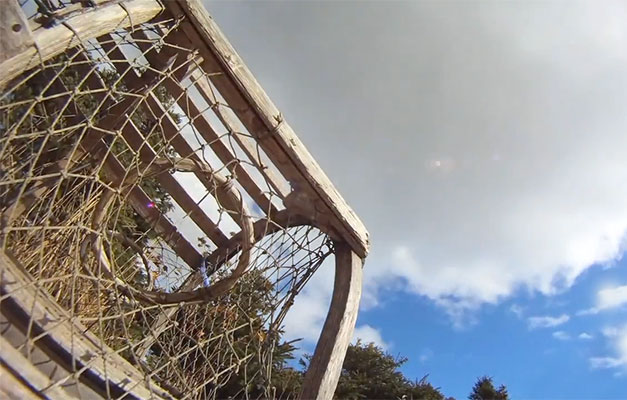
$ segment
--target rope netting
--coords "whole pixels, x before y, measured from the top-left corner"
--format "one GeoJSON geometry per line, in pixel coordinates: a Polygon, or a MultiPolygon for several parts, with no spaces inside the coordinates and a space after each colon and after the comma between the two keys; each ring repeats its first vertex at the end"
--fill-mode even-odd
{"type": "MultiPolygon", "coordinates": [[[[288,213],[282,203],[290,187],[212,84],[212,71],[204,71],[201,59],[181,31],[183,20],[161,17],[158,21],[116,31],[102,37],[86,40],[16,77],[2,89],[0,101],[0,238],[2,251],[17,261],[33,283],[2,293],[2,301],[16,295],[18,290],[43,292],[62,307],[66,316],[58,322],[71,326],[73,334],[97,336],[100,350],[123,357],[151,380],[177,398],[276,397],[280,386],[274,381],[282,354],[294,348],[282,340],[283,320],[299,292],[333,250],[333,243],[325,233],[288,213]]],[[[30,347],[43,335],[29,335],[22,347],[30,347]]],[[[88,356],[81,371],[89,369],[90,361],[88,356]]]]}

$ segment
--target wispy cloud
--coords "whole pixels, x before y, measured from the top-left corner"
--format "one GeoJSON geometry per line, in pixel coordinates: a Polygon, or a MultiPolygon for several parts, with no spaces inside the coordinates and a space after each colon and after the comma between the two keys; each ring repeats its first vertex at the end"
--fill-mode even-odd
{"type": "Polygon", "coordinates": [[[585,315],[596,314],[604,310],[615,309],[627,305],[627,285],[605,288],[597,292],[597,299],[595,307],[579,311],[577,315],[585,315]]]}
{"type": "MultiPolygon", "coordinates": [[[[591,368],[596,369],[606,369],[627,368],[627,323],[621,327],[609,327],[602,330],[603,334],[610,342],[615,351],[615,354],[610,356],[606,355],[602,356],[592,357],[589,360],[591,368]]],[[[619,372],[618,376],[622,375],[622,372],[619,372]]]]}
{"type": "Polygon", "coordinates": [[[584,332],[583,332],[578,335],[578,337],[579,339],[584,340],[589,340],[593,339],[593,336],[591,334],[584,332]]]}
{"type": "Polygon", "coordinates": [[[423,350],[419,357],[419,361],[422,363],[424,363],[426,362],[433,357],[433,353],[434,354],[432,350],[428,348],[427,348],[423,350]]]}
{"type": "Polygon", "coordinates": [[[559,326],[569,321],[570,317],[566,314],[561,315],[556,317],[550,316],[533,316],[528,318],[528,325],[530,329],[543,328],[547,328],[559,326]]]}
{"type": "Polygon", "coordinates": [[[566,340],[570,340],[571,338],[571,336],[567,333],[564,331],[556,331],[551,335],[556,339],[565,341],[566,340]]]}
{"type": "Polygon", "coordinates": [[[523,317],[524,308],[521,306],[517,304],[512,304],[509,309],[510,311],[511,312],[516,315],[519,319],[523,317]]]}
{"type": "Polygon", "coordinates": [[[611,326],[613,327],[607,327],[603,328],[601,332],[602,332],[603,336],[607,337],[608,338],[614,338],[618,337],[621,333],[621,329],[615,326],[611,326]]]}
{"type": "Polygon", "coordinates": [[[595,369],[605,369],[616,368],[627,364],[627,360],[621,358],[607,357],[591,357],[589,360],[591,367],[595,369]]]}

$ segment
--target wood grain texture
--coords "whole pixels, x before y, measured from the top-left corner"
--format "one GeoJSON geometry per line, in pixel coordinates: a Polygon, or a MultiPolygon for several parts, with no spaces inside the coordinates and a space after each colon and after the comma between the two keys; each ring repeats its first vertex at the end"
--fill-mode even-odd
{"type": "MultiPolygon", "coordinates": [[[[149,225],[171,248],[181,259],[193,269],[197,269],[201,264],[202,260],[202,256],[195,248],[178,230],[165,215],[161,214],[157,207],[150,207],[153,201],[138,185],[129,192],[127,201],[133,208],[149,225]]],[[[116,186],[120,184],[127,171],[113,154],[109,153],[103,165],[103,170],[114,182],[116,186]]],[[[104,152],[104,149],[99,149],[93,148],[94,151],[104,152]]]]}
{"type": "Polygon", "coordinates": [[[4,252],[0,252],[0,292],[4,297],[0,304],[3,314],[31,338],[37,337],[35,344],[52,359],[65,369],[76,372],[81,382],[106,397],[107,392],[118,398],[139,399],[167,399],[172,398],[164,390],[151,381],[147,381],[143,375],[116,352],[107,346],[59,306],[49,294],[32,284],[33,278],[22,268],[18,262],[4,252]]]}
{"type": "Polygon", "coordinates": [[[27,21],[17,1],[18,0],[4,0],[0,8],[0,63],[24,51],[34,44],[34,38],[27,21]]]}
{"type": "Polygon", "coordinates": [[[183,23],[183,28],[191,41],[197,46],[211,80],[251,134],[257,138],[264,149],[277,165],[279,169],[293,185],[307,183],[338,221],[335,226],[359,256],[364,257],[368,254],[370,244],[368,233],[364,225],[338,192],[264,91],[213,20],[206,11],[199,0],[178,0],[166,3],[173,14],[186,16],[189,23],[183,23]]]}
{"type": "MultiPolygon", "coordinates": [[[[215,223],[205,213],[196,201],[192,199],[186,191],[171,174],[160,174],[155,177],[163,187],[174,200],[190,217],[194,222],[210,239],[217,247],[223,246],[228,239],[215,223]]],[[[127,142],[132,149],[138,152],[142,161],[147,165],[155,160],[158,156],[131,120],[124,127],[122,132],[127,142]]]]}
{"type": "MultiPolygon", "coordinates": [[[[186,74],[188,68],[179,68],[169,79],[165,79],[162,83],[187,117],[215,154],[233,175],[237,177],[237,181],[248,194],[267,215],[273,215],[278,212],[267,192],[262,189],[244,167],[238,158],[222,139],[211,124],[207,115],[211,110],[203,109],[185,88],[181,82],[186,74]]],[[[186,57],[185,53],[177,50],[174,46],[180,46],[184,48],[192,48],[192,45],[182,32],[172,32],[165,39],[166,43],[172,43],[172,47],[165,47],[158,52],[148,46],[148,37],[142,32],[138,31],[133,34],[134,38],[138,39],[137,44],[144,51],[144,55],[154,68],[158,68],[165,58],[176,57],[182,59],[186,57]]]]}
{"type": "Polygon", "coordinates": [[[2,382],[5,373],[11,373],[20,380],[27,383],[31,390],[42,395],[51,400],[57,399],[61,400],[70,399],[76,399],[59,386],[54,386],[48,377],[39,370],[4,338],[0,335],[0,357],[1,363],[7,367],[7,371],[0,372],[0,382],[2,382]]]}
{"type": "MultiPolygon", "coordinates": [[[[202,256],[184,237],[165,215],[161,214],[157,207],[151,207],[153,200],[138,186],[132,189],[128,196],[128,202],[133,208],[170,247],[183,260],[193,269],[198,268],[202,260],[202,256]]],[[[113,153],[108,151],[108,147],[103,140],[101,131],[90,130],[80,141],[80,154],[88,153],[93,156],[100,155],[104,156],[103,171],[115,185],[120,185],[128,172],[113,153]]],[[[117,113],[113,111],[111,116],[102,119],[98,124],[99,129],[106,131],[117,131],[117,113]]],[[[99,89],[103,87],[95,75],[90,75],[89,84],[90,89],[99,89]]],[[[129,106],[126,101],[122,101],[115,106],[124,109],[129,106]]]]}
{"type": "Polygon", "coordinates": [[[191,78],[202,97],[209,104],[215,103],[214,111],[219,120],[232,135],[244,152],[257,167],[263,170],[263,174],[270,185],[281,198],[283,199],[289,195],[291,189],[285,179],[281,177],[272,169],[267,167],[259,154],[258,146],[254,139],[247,135],[239,132],[237,128],[238,124],[234,119],[236,118],[230,115],[225,105],[218,102],[213,98],[211,89],[202,72],[198,68],[192,72],[191,78]]]}
{"type": "Polygon", "coordinates": [[[115,2],[104,6],[86,10],[65,20],[64,24],[60,24],[50,29],[40,29],[34,36],[34,43],[18,54],[6,60],[0,64],[0,87],[4,86],[8,81],[19,73],[30,69],[68,49],[78,45],[83,41],[97,37],[115,30],[146,22],[157,16],[163,8],[158,0],[125,0],[123,5],[115,2]]]}
{"type": "MultiPolygon", "coordinates": [[[[201,164],[205,163],[199,157],[197,149],[193,149],[182,134],[180,128],[154,93],[150,91],[145,94],[145,98],[143,104],[148,112],[152,115],[160,117],[160,126],[167,142],[171,145],[181,158],[189,159],[201,164]]],[[[110,58],[116,59],[114,66],[122,78],[129,90],[139,89],[143,83],[150,80],[149,76],[138,77],[135,73],[131,71],[132,68],[129,62],[119,48],[113,44],[111,37],[104,36],[99,38],[99,42],[110,58]]],[[[212,182],[203,174],[196,171],[194,174],[207,190],[211,194],[215,189],[212,182]]],[[[177,59],[171,69],[177,69],[184,60],[177,59]]],[[[234,223],[241,227],[239,219],[235,218],[234,223]]],[[[200,264],[192,268],[196,269],[200,264]]]]}
{"type": "Polygon", "coordinates": [[[329,312],[305,377],[299,399],[332,399],[336,388],[347,349],[352,337],[357,317],[362,287],[362,273],[363,263],[356,253],[352,251],[348,245],[341,243],[336,243],[336,267],[334,289],[329,312]]]}
{"type": "Polygon", "coordinates": [[[16,376],[4,365],[0,363],[0,399],[41,400],[41,397],[34,392],[27,384],[16,376]]]}

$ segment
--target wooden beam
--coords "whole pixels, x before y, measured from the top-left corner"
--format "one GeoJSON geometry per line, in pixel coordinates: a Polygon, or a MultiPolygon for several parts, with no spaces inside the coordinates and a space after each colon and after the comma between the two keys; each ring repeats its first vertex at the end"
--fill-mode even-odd
{"type": "Polygon", "coordinates": [[[17,54],[0,63],[0,87],[4,86],[8,81],[20,73],[30,69],[68,49],[83,43],[87,40],[97,37],[115,30],[146,22],[157,16],[164,9],[158,0],[126,0],[121,2],[114,2],[101,7],[85,9],[84,12],[71,16],[56,26],[48,29],[40,29],[34,34],[33,43],[17,54]]]}
{"type": "Polygon", "coordinates": [[[186,16],[189,20],[182,23],[182,27],[192,42],[197,46],[209,77],[250,133],[256,137],[282,173],[293,184],[307,184],[337,220],[336,228],[359,256],[364,257],[368,254],[370,244],[368,233],[363,224],[341,196],[264,91],[213,20],[208,14],[199,0],[178,0],[165,3],[175,16],[186,16]]]}
{"type": "Polygon", "coordinates": [[[78,375],[79,380],[108,399],[111,394],[115,398],[144,399],[166,399],[171,398],[168,393],[146,377],[112,349],[107,346],[74,318],[58,305],[47,292],[33,284],[34,280],[15,259],[0,250],[0,293],[3,299],[0,303],[3,315],[29,337],[38,337],[34,344],[65,369],[78,375]]]}
{"type": "Polygon", "coordinates": [[[357,317],[362,287],[362,275],[363,261],[345,243],[335,243],[336,251],[335,255],[336,267],[334,289],[331,305],[322,331],[305,377],[299,399],[332,399],[337,385],[348,346],[351,341],[357,317]]]}

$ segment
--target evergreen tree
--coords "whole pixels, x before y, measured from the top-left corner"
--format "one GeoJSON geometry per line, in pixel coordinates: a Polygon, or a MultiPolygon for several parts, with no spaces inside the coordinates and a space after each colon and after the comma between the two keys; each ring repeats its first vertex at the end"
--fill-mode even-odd
{"type": "Polygon", "coordinates": [[[509,398],[507,390],[504,385],[500,385],[498,389],[495,388],[491,377],[484,376],[479,378],[473,387],[472,391],[468,397],[469,400],[508,400],[509,398]]]}
{"type": "Polygon", "coordinates": [[[339,399],[411,399],[444,400],[442,393],[427,382],[426,376],[417,381],[410,381],[398,370],[408,359],[404,357],[395,357],[385,352],[373,343],[365,344],[359,341],[355,344],[349,346],[343,366],[335,395],[339,399]]]}

